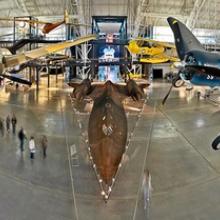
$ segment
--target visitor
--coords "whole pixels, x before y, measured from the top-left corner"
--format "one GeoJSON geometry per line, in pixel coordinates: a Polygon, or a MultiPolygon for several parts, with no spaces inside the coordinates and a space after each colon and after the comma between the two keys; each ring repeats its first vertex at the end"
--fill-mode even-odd
{"type": "Polygon", "coordinates": [[[43,152],[43,156],[45,159],[47,155],[46,150],[47,152],[48,142],[47,138],[44,134],[41,140],[41,145],[43,152]]]}
{"type": "Polygon", "coordinates": [[[34,155],[36,151],[35,148],[35,143],[34,138],[32,135],[29,142],[30,157],[30,159],[34,159],[34,155]]]}
{"type": "Polygon", "coordinates": [[[20,149],[22,153],[24,150],[24,143],[25,139],[27,139],[23,128],[21,127],[20,131],[18,133],[18,137],[20,141],[20,149]]]}
{"type": "Polygon", "coordinates": [[[16,129],[17,119],[14,113],[13,114],[11,119],[12,129],[13,134],[17,133],[16,132],[16,129]]]}
{"type": "Polygon", "coordinates": [[[6,119],[6,128],[8,133],[10,130],[10,120],[11,122],[9,114],[6,119]]]}
{"type": "Polygon", "coordinates": [[[4,122],[2,118],[0,118],[0,131],[2,135],[3,138],[4,135],[4,122]]]}

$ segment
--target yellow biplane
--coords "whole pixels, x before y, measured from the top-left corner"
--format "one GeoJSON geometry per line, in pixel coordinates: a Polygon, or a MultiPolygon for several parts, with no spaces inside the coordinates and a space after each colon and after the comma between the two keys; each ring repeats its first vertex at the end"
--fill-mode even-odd
{"type": "Polygon", "coordinates": [[[136,38],[138,39],[131,40],[128,45],[127,48],[131,54],[133,54],[138,55],[139,59],[140,62],[145,63],[149,63],[154,64],[158,63],[171,62],[178,62],[179,60],[176,53],[175,45],[170,43],[162,42],[144,38],[136,38]]]}

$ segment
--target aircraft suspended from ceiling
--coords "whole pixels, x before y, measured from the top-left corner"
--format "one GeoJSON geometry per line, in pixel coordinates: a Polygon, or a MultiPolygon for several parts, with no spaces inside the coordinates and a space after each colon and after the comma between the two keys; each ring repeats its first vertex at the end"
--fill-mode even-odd
{"type": "Polygon", "coordinates": [[[67,11],[68,10],[65,10],[64,15],[64,19],[59,21],[53,22],[49,22],[37,20],[31,20],[19,18],[11,19],[13,18],[0,18],[0,21],[11,21],[20,22],[29,23],[31,25],[35,26],[37,24],[43,25],[42,29],[41,30],[43,34],[47,34],[58,27],[63,24],[72,24],[76,26],[89,26],[85,24],[75,23],[73,23],[69,22],[69,15],[67,11]]]}
{"type": "Polygon", "coordinates": [[[8,69],[8,68],[12,68],[18,65],[24,64],[29,61],[34,60],[40,57],[71,47],[77,45],[87,42],[91,40],[95,40],[97,36],[93,35],[87,35],[89,36],[80,37],[73,40],[49,45],[29,51],[20,54],[7,56],[2,56],[2,58],[0,62],[0,77],[8,78],[9,79],[16,82],[25,84],[29,85],[33,84],[31,82],[24,79],[21,79],[11,75],[7,74],[6,73],[8,69]]]}
{"type": "Polygon", "coordinates": [[[174,35],[177,52],[179,57],[182,62],[182,66],[177,76],[173,81],[171,86],[167,94],[164,98],[162,104],[166,104],[165,103],[172,89],[175,84],[176,80],[181,79],[189,82],[195,85],[214,87],[220,86],[220,54],[218,53],[206,51],[202,44],[198,40],[186,26],[186,25],[174,18],[170,17],[167,20],[172,30],[174,35]]]}
{"type": "Polygon", "coordinates": [[[144,38],[138,38],[130,41],[128,46],[127,47],[130,52],[130,53],[135,54],[140,56],[140,57],[139,61],[143,63],[150,63],[152,64],[170,62],[178,62],[179,60],[177,56],[176,57],[176,52],[175,45],[170,43],[162,42],[150,39],[144,38]]]}

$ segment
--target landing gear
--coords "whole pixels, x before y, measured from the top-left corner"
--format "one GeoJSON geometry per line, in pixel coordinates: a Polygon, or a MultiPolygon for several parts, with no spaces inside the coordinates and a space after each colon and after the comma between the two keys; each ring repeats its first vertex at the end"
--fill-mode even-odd
{"type": "Polygon", "coordinates": [[[172,83],[174,87],[178,88],[182,86],[183,86],[184,82],[180,77],[177,77],[173,79],[172,83]]]}
{"type": "Polygon", "coordinates": [[[220,136],[218,136],[213,140],[212,145],[213,150],[219,150],[220,148],[219,144],[220,142],[220,136]]]}
{"type": "Polygon", "coordinates": [[[193,89],[193,86],[190,84],[188,84],[186,88],[187,91],[189,91],[193,89]]]}

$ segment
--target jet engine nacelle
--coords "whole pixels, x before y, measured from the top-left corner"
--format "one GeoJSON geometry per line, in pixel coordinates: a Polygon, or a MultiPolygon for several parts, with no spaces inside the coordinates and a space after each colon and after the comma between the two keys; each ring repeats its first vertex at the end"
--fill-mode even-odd
{"type": "Polygon", "coordinates": [[[74,88],[72,95],[72,97],[77,99],[78,101],[82,101],[86,96],[87,95],[88,95],[91,89],[91,81],[88,79],[84,79],[80,84],[76,82],[72,82],[68,83],[68,85],[74,88]]]}

